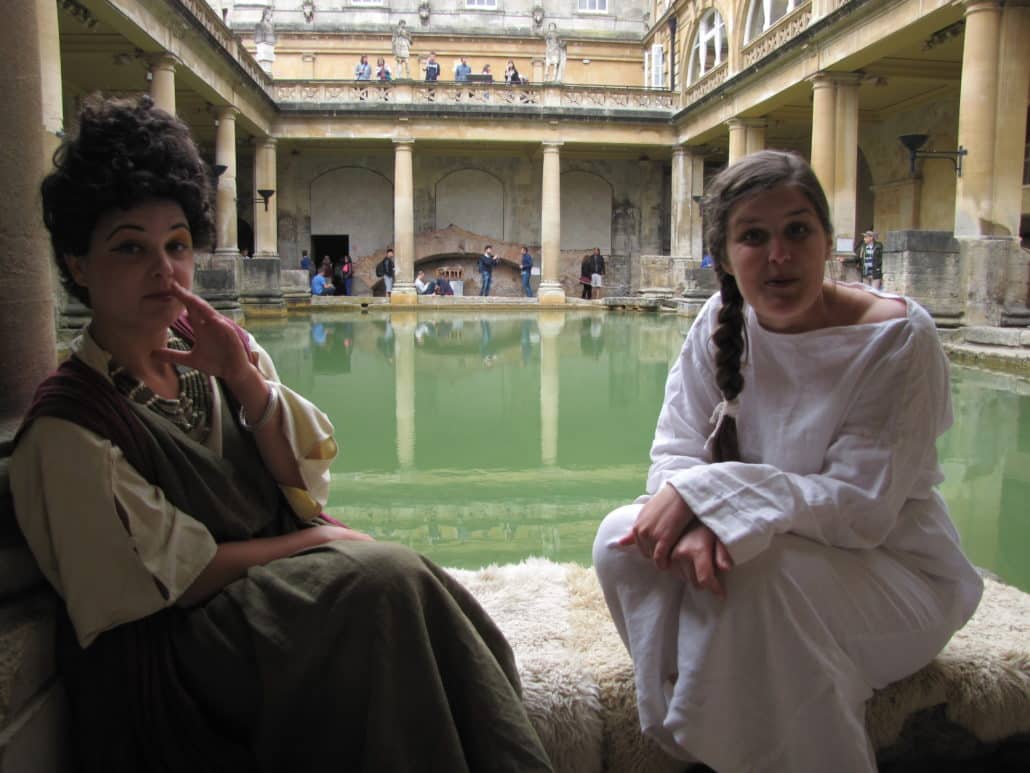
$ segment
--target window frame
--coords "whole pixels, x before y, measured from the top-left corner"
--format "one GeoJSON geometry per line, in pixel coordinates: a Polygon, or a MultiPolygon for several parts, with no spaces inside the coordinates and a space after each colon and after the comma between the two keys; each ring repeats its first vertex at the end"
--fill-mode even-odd
{"type": "Polygon", "coordinates": [[[690,49],[687,85],[695,83],[720,66],[728,60],[729,46],[725,22],[717,8],[711,6],[701,17],[698,23],[690,49]],[[714,44],[715,60],[711,66],[706,68],[702,54],[710,41],[714,44]],[[726,52],[726,59],[722,58],[724,48],[726,52]]]}

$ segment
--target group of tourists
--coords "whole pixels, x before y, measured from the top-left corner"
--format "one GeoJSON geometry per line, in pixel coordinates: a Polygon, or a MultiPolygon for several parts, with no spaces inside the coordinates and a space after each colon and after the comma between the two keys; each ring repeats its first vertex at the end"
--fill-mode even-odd
{"type": "Polygon", "coordinates": [[[353,288],[354,265],[351,257],[348,253],[338,260],[331,259],[329,255],[323,257],[319,267],[316,271],[306,251],[304,251],[301,260],[301,267],[309,271],[311,294],[317,296],[351,296],[353,288]]]}
{"type": "MultiPolygon", "coordinates": [[[[91,309],[92,319],[61,367],[42,384],[14,442],[10,479],[17,521],[43,573],[63,600],[56,648],[80,771],[156,770],[483,771],[530,773],[554,769],[524,708],[515,658],[501,631],[466,589],[445,571],[403,545],[378,542],[328,517],[329,469],[340,444],[329,416],[280,381],[270,358],[254,338],[192,292],[195,250],[207,249],[214,235],[212,178],[185,125],[143,96],[139,101],[87,99],[42,186],[43,214],[64,288],[91,309]]],[[[706,236],[721,289],[705,303],[669,373],[643,497],[603,518],[594,545],[594,565],[616,628],[633,660],[640,728],[672,756],[719,770],[876,771],[875,755],[865,725],[865,704],[873,692],[926,666],[977,608],[983,581],[963,555],[941,494],[935,442],[952,421],[947,364],[931,316],[911,299],[823,278],[833,233],[826,197],[808,163],[793,154],[765,150],[737,161],[713,179],[703,203],[706,236]]],[[[484,253],[487,279],[497,261],[488,246],[484,253]]]]}
{"type": "MultiPolygon", "coordinates": [[[[368,55],[361,55],[354,69],[354,80],[367,81],[371,80],[388,81],[392,80],[393,74],[384,57],[379,57],[374,68],[370,64],[368,55]]],[[[442,69],[436,58],[436,52],[430,52],[422,68],[426,82],[439,80],[442,69]]],[[[466,57],[462,56],[454,66],[453,80],[457,82],[465,82],[470,80],[473,73],[466,57]]],[[[517,85],[527,81],[519,73],[513,60],[508,59],[504,74],[504,83],[511,85],[517,85]]],[[[492,64],[486,62],[481,69],[479,81],[493,82],[492,64]]]]}
{"type": "Polygon", "coordinates": [[[361,55],[359,61],[355,66],[354,73],[354,79],[360,81],[366,81],[374,79],[381,81],[388,81],[392,80],[392,72],[384,57],[378,57],[374,71],[370,64],[367,55],[361,55]]]}

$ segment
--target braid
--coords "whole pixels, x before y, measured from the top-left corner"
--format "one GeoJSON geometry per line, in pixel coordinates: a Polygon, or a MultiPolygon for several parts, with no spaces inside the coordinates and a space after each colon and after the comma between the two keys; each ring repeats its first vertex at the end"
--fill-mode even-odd
{"type": "MultiPolygon", "coordinates": [[[[712,336],[712,340],[716,347],[716,382],[725,401],[735,400],[743,389],[744,381],[741,372],[741,362],[746,344],[746,334],[744,326],[743,299],[734,277],[717,264],[716,273],[720,280],[722,305],[718,315],[718,326],[712,336]]],[[[714,440],[714,461],[737,461],[740,457],[735,418],[726,415],[714,440]]]]}

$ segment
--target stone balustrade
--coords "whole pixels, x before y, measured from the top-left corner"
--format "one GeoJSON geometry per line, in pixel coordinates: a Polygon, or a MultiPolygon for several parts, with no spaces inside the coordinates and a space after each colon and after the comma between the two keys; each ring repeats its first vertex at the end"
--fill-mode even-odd
{"type": "Polygon", "coordinates": [[[466,107],[555,108],[563,110],[653,112],[658,115],[669,114],[678,106],[678,97],[673,91],[630,87],[589,86],[565,84],[533,84],[475,83],[403,81],[363,81],[277,80],[272,88],[272,96],[281,107],[288,109],[384,106],[398,104],[466,107]]]}
{"type": "Polygon", "coordinates": [[[811,20],[811,3],[805,3],[780,19],[762,34],[746,45],[742,51],[743,67],[749,67],[786,43],[795,37],[808,27],[811,20]]]}

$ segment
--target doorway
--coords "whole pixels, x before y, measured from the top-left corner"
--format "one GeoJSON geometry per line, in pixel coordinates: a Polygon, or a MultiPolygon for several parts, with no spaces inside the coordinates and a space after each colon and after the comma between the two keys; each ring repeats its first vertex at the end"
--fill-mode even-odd
{"type": "Polygon", "coordinates": [[[334,263],[339,262],[349,251],[349,234],[334,234],[316,235],[312,234],[311,239],[311,256],[316,267],[320,265],[323,256],[328,255],[334,263]]]}

